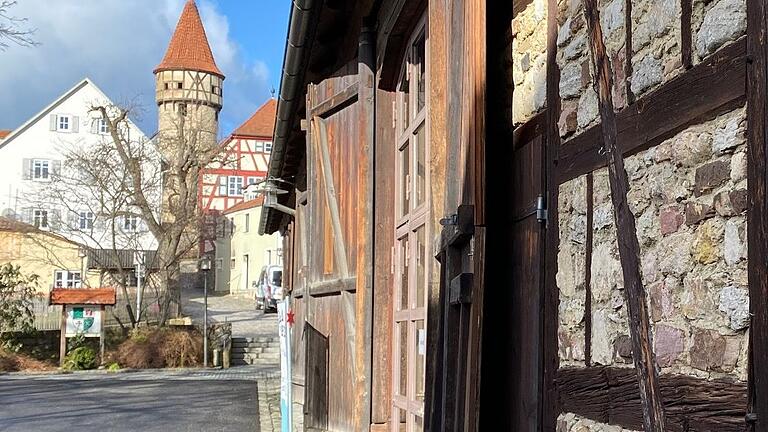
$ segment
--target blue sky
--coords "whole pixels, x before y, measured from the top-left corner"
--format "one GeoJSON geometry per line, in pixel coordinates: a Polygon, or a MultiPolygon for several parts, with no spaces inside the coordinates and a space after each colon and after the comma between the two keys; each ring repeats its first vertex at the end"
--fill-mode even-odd
{"type": "MultiPolygon", "coordinates": [[[[154,81],[152,71],[161,60],[186,0],[58,0],[53,8],[49,0],[20,0],[11,11],[11,15],[28,18],[28,26],[37,29],[34,37],[41,44],[36,47],[20,47],[11,45],[6,51],[0,51],[0,85],[4,92],[0,102],[0,129],[14,129],[87,75],[118,104],[128,103],[139,107],[135,119],[146,134],[154,133],[157,124],[153,90],[154,81]]],[[[220,135],[226,135],[251,115],[270,95],[270,89],[278,89],[287,29],[290,2],[282,0],[196,0],[217,64],[226,76],[224,84],[224,106],[220,118],[220,135]]]]}

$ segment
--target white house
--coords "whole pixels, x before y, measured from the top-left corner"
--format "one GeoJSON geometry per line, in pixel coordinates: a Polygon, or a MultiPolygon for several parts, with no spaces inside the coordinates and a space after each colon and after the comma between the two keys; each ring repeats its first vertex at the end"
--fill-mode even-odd
{"type": "MultiPolygon", "coordinates": [[[[119,164],[119,158],[112,149],[113,145],[105,123],[99,114],[89,109],[94,106],[116,106],[90,79],[85,78],[0,141],[0,211],[3,216],[14,218],[63,235],[67,238],[96,249],[156,249],[156,241],[146,228],[137,211],[131,208],[124,196],[111,196],[111,192],[121,188],[109,184],[96,186],[93,178],[98,174],[89,172],[89,167],[83,165],[78,156],[102,150],[104,159],[119,164]]],[[[127,135],[134,146],[149,154],[155,151],[149,140],[134,123],[128,120],[122,133],[127,135]]],[[[159,158],[157,165],[151,157],[146,164],[147,177],[159,177],[159,158]]],[[[149,193],[159,209],[159,181],[155,193],[149,193]]],[[[112,182],[123,177],[111,175],[112,182]]]]}

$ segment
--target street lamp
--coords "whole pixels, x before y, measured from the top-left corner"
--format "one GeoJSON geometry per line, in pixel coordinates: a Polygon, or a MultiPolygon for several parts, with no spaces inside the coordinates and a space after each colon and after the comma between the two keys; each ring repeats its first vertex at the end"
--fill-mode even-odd
{"type": "Polygon", "coordinates": [[[204,272],[204,368],[208,368],[208,305],[207,282],[207,278],[208,272],[211,268],[211,259],[206,255],[201,258],[199,264],[200,270],[204,272]]]}

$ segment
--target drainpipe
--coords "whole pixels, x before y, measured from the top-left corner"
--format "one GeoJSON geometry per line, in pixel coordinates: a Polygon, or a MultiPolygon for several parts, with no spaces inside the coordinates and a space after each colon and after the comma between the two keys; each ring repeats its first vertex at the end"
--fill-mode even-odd
{"type": "MultiPolygon", "coordinates": [[[[296,109],[296,104],[302,102],[304,95],[304,80],[309,54],[321,8],[321,1],[311,0],[293,0],[292,4],[282,72],[273,140],[273,148],[268,173],[268,178],[280,178],[283,167],[286,144],[291,132],[292,126],[291,120],[296,109]]],[[[268,207],[267,211],[261,214],[258,233],[264,236],[267,221],[273,213],[268,207]]],[[[272,208],[285,213],[284,209],[272,208]]]]}

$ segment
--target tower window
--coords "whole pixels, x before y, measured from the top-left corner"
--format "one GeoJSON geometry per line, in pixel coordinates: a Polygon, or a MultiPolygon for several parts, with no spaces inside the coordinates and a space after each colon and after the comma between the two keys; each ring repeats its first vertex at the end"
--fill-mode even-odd
{"type": "Polygon", "coordinates": [[[182,82],[177,82],[176,84],[176,88],[178,89],[182,89],[183,85],[182,86],[182,82]]]}
{"type": "Polygon", "coordinates": [[[186,103],[179,103],[178,106],[178,111],[182,116],[186,116],[187,114],[187,107],[186,103]]]}
{"type": "Polygon", "coordinates": [[[216,95],[218,95],[220,94],[220,90],[218,86],[214,85],[212,87],[212,93],[216,95]]]}

